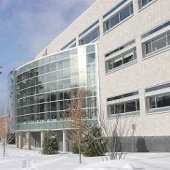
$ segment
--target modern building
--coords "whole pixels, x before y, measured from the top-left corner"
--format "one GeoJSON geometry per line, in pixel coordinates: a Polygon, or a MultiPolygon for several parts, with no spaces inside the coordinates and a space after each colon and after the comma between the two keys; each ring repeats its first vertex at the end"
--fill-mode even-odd
{"type": "Polygon", "coordinates": [[[169,10],[170,4],[169,0],[98,0],[78,18],[44,49],[36,56],[34,60],[14,70],[13,78],[14,92],[13,98],[15,111],[15,128],[20,149],[22,146],[22,137],[23,133],[27,134],[28,141],[32,140],[36,146],[41,145],[44,130],[50,129],[58,134],[61,138],[63,146],[63,150],[66,150],[66,138],[67,128],[62,127],[61,112],[65,110],[63,103],[67,100],[71,100],[67,95],[74,86],[83,87],[90,93],[86,97],[87,102],[84,108],[83,108],[87,115],[86,119],[91,123],[95,123],[99,120],[101,115],[104,115],[104,119],[107,123],[108,127],[114,126],[119,115],[121,120],[121,124],[124,130],[122,134],[124,145],[124,150],[129,151],[138,151],[138,144],[143,145],[146,151],[170,151],[170,48],[170,14],[169,10]]]}

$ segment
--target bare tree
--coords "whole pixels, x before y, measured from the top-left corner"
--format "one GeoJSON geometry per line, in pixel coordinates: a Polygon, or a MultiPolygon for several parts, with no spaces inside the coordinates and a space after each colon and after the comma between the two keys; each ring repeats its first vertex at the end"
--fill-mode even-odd
{"type": "MultiPolygon", "coordinates": [[[[130,134],[131,137],[134,134],[130,132],[133,119],[133,118],[128,122],[122,120],[121,109],[122,108],[115,108],[117,109],[117,113],[114,117],[112,121],[108,121],[107,116],[105,116],[104,112],[102,112],[100,113],[98,118],[99,120],[99,125],[102,130],[104,136],[108,139],[107,144],[108,149],[109,153],[108,152],[110,160],[117,159],[121,159],[125,157],[126,153],[122,151],[123,145],[123,141],[122,143],[123,138],[128,136],[130,134]]],[[[107,157],[106,158],[107,160],[107,157]]]]}
{"type": "Polygon", "coordinates": [[[5,156],[5,149],[8,137],[9,125],[9,116],[3,116],[5,117],[1,116],[0,119],[0,135],[3,146],[3,156],[5,156]]]}
{"type": "Polygon", "coordinates": [[[79,160],[80,164],[82,161],[81,157],[82,151],[82,139],[84,131],[88,128],[87,124],[85,120],[86,114],[84,110],[82,109],[85,107],[86,103],[86,98],[85,100],[86,94],[86,90],[83,88],[75,88],[71,90],[70,96],[71,102],[67,103],[66,101],[65,104],[66,111],[62,114],[64,126],[65,129],[67,127],[73,129],[69,131],[71,132],[71,138],[73,141],[78,143],[79,156],[79,160]]]}

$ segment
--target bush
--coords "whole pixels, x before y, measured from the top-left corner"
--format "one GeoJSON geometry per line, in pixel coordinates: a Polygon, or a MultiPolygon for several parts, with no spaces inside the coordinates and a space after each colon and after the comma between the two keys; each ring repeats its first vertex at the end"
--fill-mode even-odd
{"type": "Polygon", "coordinates": [[[83,148],[84,152],[83,150],[83,155],[88,157],[99,156],[103,156],[106,151],[106,142],[104,138],[103,138],[101,134],[101,130],[96,126],[91,126],[87,132],[84,136],[83,148]]]}
{"type": "Polygon", "coordinates": [[[58,145],[58,141],[56,137],[52,136],[52,134],[50,130],[46,132],[45,131],[44,139],[42,147],[43,147],[42,154],[50,155],[53,154],[58,153],[59,146],[58,145]]]}
{"type": "MultiPolygon", "coordinates": [[[[81,153],[85,156],[90,157],[97,156],[101,156],[106,152],[105,145],[106,147],[106,142],[104,138],[101,136],[101,132],[99,128],[95,126],[89,126],[87,130],[85,130],[81,143],[81,153]]],[[[78,143],[76,140],[73,144],[72,148],[72,152],[75,154],[78,154],[79,152],[78,143]]]]}
{"type": "Polygon", "coordinates": [[[75,154],[79,154],[78,142],[74,142],[72,145],[72,152],[75,154]]]}

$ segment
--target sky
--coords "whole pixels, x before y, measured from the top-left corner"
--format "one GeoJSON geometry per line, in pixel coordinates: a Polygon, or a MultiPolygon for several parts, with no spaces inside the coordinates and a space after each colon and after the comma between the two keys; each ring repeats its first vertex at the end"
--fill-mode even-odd
{"type": "Polygon", "coordinates": [[[3,68],[0,67],[0,71],[4,72],[0,76],[0,114],[5,114],[7,106],[8,98],[7,100],[8,88],[8,75],[10,71],[25,63],[34,59],[37,54],[44,48],[55,38],[82,13],[96,0],[0,0],[0,64],[3,68]]]}

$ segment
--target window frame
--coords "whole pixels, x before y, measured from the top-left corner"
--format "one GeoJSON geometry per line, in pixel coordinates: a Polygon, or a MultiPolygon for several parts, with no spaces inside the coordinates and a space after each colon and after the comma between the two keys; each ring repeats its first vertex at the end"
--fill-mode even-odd
{"type": "Polygon", "coordinates": [[[147,3],[143,5],[143,3],[142,5],[143,0],[138,0],[138,6],[139,10],[140,10],[148,6],[154,2],[157,0],[145,0],[146,2],[147,3]]]}
{"type": "Polygon", "coordinates": [[[133,4],[133,2],[131,2],[124,7],[114,14],[109,18],[107,20],[103,21],[103,33],[106,33],[110,30],[126,20],[127,18],[131,17],[131,14],[132,16],[134,12],[133,7],[134,9],[133,4]],[[120,15],[124,10],[128,9],[129,9],[129,15],[122,20],[121,19],[120,15]],[[112,19],[116,17],[118,14],[119,22],[112,26],[111,23],[112,19]],[[106,25],[110,26],[108,27],[108,29],[106,25]]]}
{"type": "Polygon", "coordinates": [[[126,67],[127,66],[131,63],[132,63],[137,60],[136,47],[129,49],[126,51],[121,53],[121,54],[114,56],[113,57],[106,60],[105,61],[105,72],[108,73],[115,70],[126,67]],[[128,62],[124,63],[125,56],[129,54],[133,53],[131,54],[133,54],[133,60],[132,60],[128,62]],[[116,67],[114,67],[115,62],[113,61],[119,58],[121,58],[122,64],[116,67]],[[111,66],[110,63],[111,61],[112,63],[112,68],[108,68],[111,66]]]}
{"type": "Polygon", "coordinates": [[[167,32],[166,32],[150,39],[142,43],[143,54],[143,58],[147,58],[146,57],[153,54],[154,53],[156,53],[163,50],[164,49],[169,47],[170,45],[170,37],[169,39],[170,35],[170,31],[169,31],[167,32]],[[153,43],[162,39],[165,38],[165,42],[166,40],[165,44],[167,45],[160,47],[162,48],[154,49],[153,44],[153,43]],[[145,49],[147,49],[146,46],[149,42],[151,45],[151,49],[149,52],[145,49]]]}

